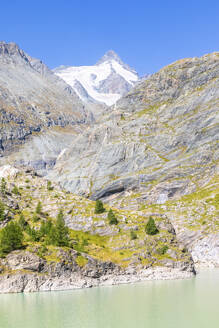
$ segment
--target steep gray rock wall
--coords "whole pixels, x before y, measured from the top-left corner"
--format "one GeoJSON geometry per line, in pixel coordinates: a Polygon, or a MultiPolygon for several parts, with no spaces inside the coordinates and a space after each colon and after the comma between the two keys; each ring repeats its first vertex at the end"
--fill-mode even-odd
{"type": "Polygon", "coordinates": [[[44,128],[52,126],[59,126],[64,127],[68,125],[73,125],[85,123],[92,120],[92,114],[86,108],[70,86],[60,79],[40,61],[29,56],[14,43],[9,43],[1,42],[0,45],[0,154],[5,155],[16,149],[18,145],[25,142],[27,138],[35,132],[39,132],[44,128]]]}
{"type": "Polygon", "coordinates": [[[129,190],[140,190],[146,202],[161,203],[171,198],[192,192],[196,189],[197,183],[204,184],[217,173],[219,150],[218,146],[219,132],[219,112],[218,108],[219,82],[219,53],[214,53],[198,58],[181,60],[166,67],[150,77],[118,102],[118,104],[95,125],[86,130],[83,134],[77,137],[69,149],[61,155],[54,169],[50,174],[50,178],[60,182],[66,189],[95,199],[100,198],[107,198],[111,195],[129,190]]]}

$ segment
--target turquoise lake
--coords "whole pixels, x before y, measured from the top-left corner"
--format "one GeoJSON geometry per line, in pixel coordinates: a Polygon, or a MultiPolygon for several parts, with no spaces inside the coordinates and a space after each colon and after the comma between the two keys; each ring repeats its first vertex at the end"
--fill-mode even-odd
{"type": "Polygon", "coordinates": [[[204,270],[194,278],[186,280],[166,281],[153,281],[134,284],[59,292],[49,292],[18,294],[6,294],[0,295],[0,328],[118,328],[190,328],[215,328],[219,327],[219,269],[212,270],[204,270]]]}

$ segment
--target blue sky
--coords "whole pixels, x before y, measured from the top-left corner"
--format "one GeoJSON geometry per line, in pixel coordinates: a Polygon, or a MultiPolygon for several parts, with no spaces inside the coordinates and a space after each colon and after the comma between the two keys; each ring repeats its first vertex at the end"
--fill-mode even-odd
{"type": "Polygon", "coordinates": [[[1,17],[0,22],[0,40],[17,42],[26,52],[35,57],[42,59],[49,67],[53,68],[62,64],[67,65],[92,65],[109,49],[115,50],[124,61],[137,70],[140,75],[155,72],[164,66],[180,58],[198,56],[215,51],[219,51],[219,1],[211,0],[185,0],[181,1],[155,0],[132,0],[111,0],[107,1],[101,0],[80,0],[59,0],[35,0],[2,0],[0,4],[1,17]]]}

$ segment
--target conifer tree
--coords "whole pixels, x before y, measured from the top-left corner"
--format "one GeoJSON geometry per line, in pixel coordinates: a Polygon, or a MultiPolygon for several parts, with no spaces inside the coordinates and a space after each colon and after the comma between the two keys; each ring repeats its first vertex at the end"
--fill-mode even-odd
{"type": "Polygon", "coordinates": [[[108,217],[107,215],[109,222],[109,224],[112,225],[117,225],[118,223],[118,221],[113,211],[112,210],[111,208],[108,213],[108,217]]]}
{"type": "Polygon", "coordinates": [[[156,226],[154,219],[151,217],[150,217],[146,225],[145,230],[148,235],[156,235],[159,231],[156,226]]]}
{"type": "Polygon", "coordinates": [[[5,218],[4,205],[0,200],[0,221],[3,221],[5,218]]]}
{"type": "Polygon", "coordinates": [[[18,223],[22,230],[25,229],[26,225],[27,225],[27,221],[26,221],[24,216],[22,212],[21,215],[20,215],[18,223]]]}
{"type": "Polygon", "coordinates": [[[10,222],[2,229],[0,237],[0,255],[3,256],[9,253],[14,250],[22,248],[23,236],[23,234],[19,225],[15,222],[10,222]]]}
{"type": "Polygon", "coordinates": [[[20,193],[18,187],[15,185],[12,190],[12,192],[16,195],[20,195],[20,193]]]}
{"type": "Polygon", "coordinates": [[[1,180],[1,193],[4,194],[5,194],[6,188],[6,182],[4,176],[1,180]]]}
{"type": "Polygon", "coordinates": [[[105,209],[101,200],[97,200],[95,206],[95,214],[100,214],[106,211],[105,210],[105,209]]]}
{"type": "Polygon", "coordinates": [[[57,219],[55,224],[56,236],[56,245],[59,246],[69,246],[69,231],[68,227],[65,226],[65,224],[63,212],[61,209],[58,214],[57,219]]]}
{"type": "Polygon", "coordinates": [[[40,201],[39,201],[36,207],[36,212],[37,214],[41,214],[42,212],[42,205],[40,201]]]}

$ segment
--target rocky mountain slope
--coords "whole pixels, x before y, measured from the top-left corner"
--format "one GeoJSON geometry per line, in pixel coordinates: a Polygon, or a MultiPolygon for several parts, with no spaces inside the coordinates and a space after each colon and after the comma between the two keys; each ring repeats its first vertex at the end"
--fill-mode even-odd
{"type": "Polygon", "coordinates": [[[68,149],[60,157],[51,176],[58,181],[67,189],[94,198],[103,198],[116,193],[136,189],[144,194],[144,199],[149,203],[163,203],[171,198],[195,191],[197,186],[201,186],[217,173],[218,167],[218,142],[219,130],[218,126],[219,118],[218,104],[219,84],[219,54],[215,53],[199,58],[182,60],[164,68],[159,72],[153,75],[142,84],[120,100],[117,105],[117,109],[110,112],[76,139],[68,149]]]}
{"type": "Polygon", "coordinates": [[[95,215],[95,203],[89,200],[72,194],[63,190],[57,185],[37,176],[37,174],[30,170],[22,171],[9,166],[5,166],[0,169],[0,176],[4,178],[1,183],[0,198],[1,202],[0,225],[1,229],[0,238],[0,292],[12,292],[68,289],[129,282],[152,279],[165,279],[189,277],[194,273],[194,265],[190,255],[184,246],[177,241],[174,228],[166,216],[153,213],[157,231],[156,235],[150,235],[145,232],[145,227],[148,221],[149,216],[142,213],[112,208],[118,220],[117,224],[110,224],[107,215],[110,206],[105,205],[105,212],[95,215]],[[69,231],[70,239],[67,246],[58,246],[49,241],[46,235],[41,232],[45,230],[45,225],[54,221],[61,208],[69,231]],[[3,229],[12,222],[16,222],[23,230],[23,245],[16,250],[7,252],[2,255],[1,244],[3,229]],[[2,213],[2,203],[5,209],[2,213]],[[39,208],[39,199],[42,203],[39,208]]]}
{"type": "Polygon", "coordinates": [[[136,72],[130,68],[127,64],[124,64],[116,53],[111,50],[106,53],[98,62],[95,66],[82,66],[78,67],[68,66],[70,67],[61,66],[53,70],[57,76],[58,76],[71,86],[82,100],[89,103],[94,103],[99,102],[111,106],[123,95],[130,91],[131,89],[138,80],[138,76],[136,72]]]}
{"type": "MultiPolygon", "coordinates": [[[[53,245],[44,245],[41,240],[36,242],[30,241],[28,235],[24,231],[24,250],[12,252],[1,262],[2,272],[0,283],[2,289],[5,284],[5,277],[9,276],[6,291],[14,284],[21,290],[43,290],[94,285],[139,280],[154,277],[181,277],[183,270],[190,275],[193,268],[192,255],[196,265],[208,265],[219,266],[219,210],[218,205],[219,185],[218,170],[219,146],[219,53],[213,53],[199,58],[190,58],[178,61],[165,67],[138,84],[117,102],[116,106],[108,107],[94,120],[69,85],[66,92],[71,93],[69,102],[75,109],[59,104],[63,98],[54,91],[54,98],[50,95],[50,99],[58,98],[50,107],[52,121],[48,120],[46,108],[51,105],[48,99],[42,104],[43,111],[34,111],[34,120],[28,113],[28,108],[17,101],[19,86],[15,88],[15,98],[2,97],[4,106],[7,119],[2,121],[1,139],[3,147],[0,164],[14,163],[18,166],[30,166],[53,182],[54,189],[48,190],[46,181],[29,172],[21,172],[7,178],[8,192],[7,197],[1,196],[9,214],[1,227],[11,220],[18,223],[19,216],[23,214],[31,228],[37,231],[46,218],[54,222],[59,208],[63,209],[66,224],[70,230],[72,247],[58,249],[53,245]],[[152,237],[145,235],[145,226],[150,216],[154,218],[160,233],[152,237]],[[102,199],[106,210],[103,214],[95,215],[94,208],[96,199],[102,199]],[[13,264],[21,262],[26,258],[28,263],[41,263],[21,274],[25,269],[13,264]],[[110,206],[116,214],[118,225],[110,225],[107,216],[110,206]],[[43,204],[43,214],[35,221],[35,207],[40,198],[43,204]],[[66,257],[71,264],[66,268],[62,258],[66,257]],[[12,192],[15,184],[20,192],[16,195],[12,192]],[[31,124],[40,124],[33,133],[31,124]],[[14,118],[14,114],[24,119],[22,122],[14,118]],[[75,117],[76,113],[81,117],[78,121],[75,117]],[[30,136],[23,134],[30,130],[30,136]],[[14,205],[14,212],[8,209],[14,205]],[[77,261],[84,265],[77,265],[77,261]],[[61,118],[57,119],[58,112],[61,118]]],[[[42,64],[30,58],[17,60],[23,52],[15,47],[17,50],[3,50],[2,60],[6,60],[5,65],[5,83],[13,90],[13,81],[7,78],[7,74],[15,74],[18,65],[25,76],[31,73],[35,82],[36,75],[41,81],[44,70],[42,64]]],[[[47,81],[42,90],[54,80],[54,85],[65,83],[50,73],[42,78],[47,81]]],[[[35,87],[31,86],[25,99],[31,99],[35,87]]],[[[100,65],[106,62],[104,57],[100,65]]],[[[41,89],[38,84],[35,90],[41,89]]]]}
{"type": "Polygon", "coordinates": [[[119,207],[139,210],[144,206],[150,210],[150,206],[156,206],[163,213],[167,212],[182,240],[190,246],[198,262],[219,264],[219,256],[218,239],[215,234],[218,230],[218,214],[217,199],[218,195],[219,121],[219,53],[213,53],[199,58],[191,58],[178,61],[162,69],[138,86],[119,101],[115,110],[107,113],[98,123],[88,129],[74,141],[70,148],[66,150],[58,160],[54,169],[50,174],[50,178],[61,183],[64,188],[71,191],[94,199],[101,198],[119,207]],[[169,202],[173,202],[170,208],[169,202]]]}
{"type": "Polygon", "coordinates": [[[60,152],[64,145],[69,143],[72,138],[72,133],[68,133],[71,129],[75,133],[82,124],[86,124],[92,121],[93,117],[90,111],[85,106],[71,87],[59,78],[40,61],[29,56],[14,43],[10,43],[0,42],[0,156],[10,154],[14,151],[19,152],[23,145],[29,144],[26,148],[21,150],[21,156],[17,156],[18,162],[26,164],[35,164],[39,166],[53,165],[55,159],[60,152]],[[43,138],[39,137],[43,134],[43,138]]]}

